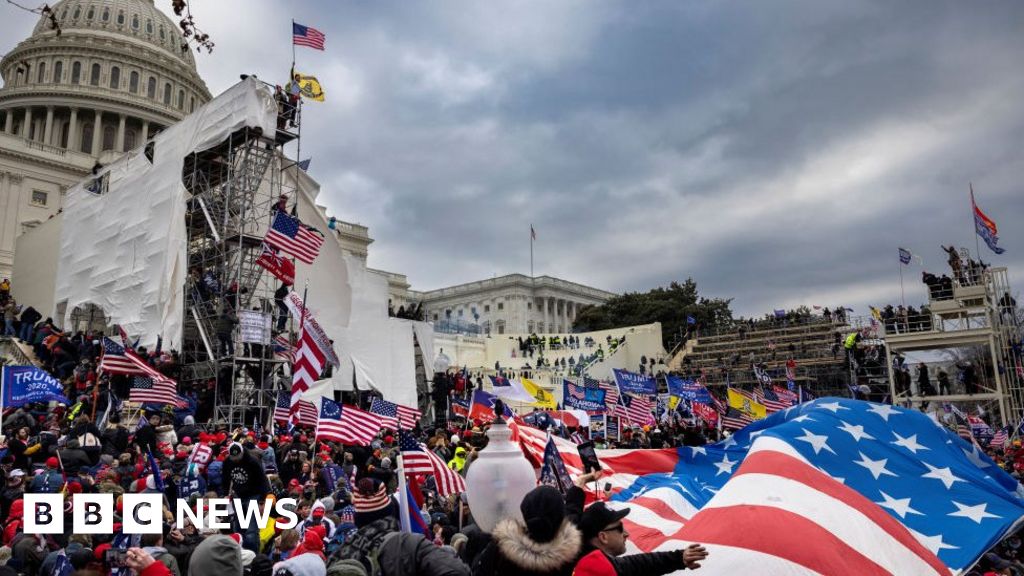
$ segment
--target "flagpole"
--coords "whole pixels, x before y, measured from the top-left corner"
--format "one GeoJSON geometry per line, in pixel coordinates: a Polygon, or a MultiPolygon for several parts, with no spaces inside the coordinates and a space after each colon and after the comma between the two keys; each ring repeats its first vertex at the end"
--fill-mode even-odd
{"type": "Polygon", "coordinates": [[[530,264],[531,278],[535,277],[534,276],[534,229],[531,223],[530,236],[530,264]]]}
{"type": "Polygon", "coordinates": [[[396,457],[398,466],[397,470],[398,474],[400,517],[401,531],[412,533],[409,512],[408,492],[403,459],[400,449],[396,457]]]}
{"type": "Polygon", "coordinates": [[[295,22],[293,18],[292,21],[293,29],[293,33],[292,50],[293,54],[291,70],[292,77],[289,78],[289,81],[293,81],[295,63],[296,59],[296,54],[294,38],[294,26],[295,22]]]}
{"type": "Polygon", "coordinates": [[[900,283],[901,300],[901,304],[905,309],[905,302],[904,287],[902,269],[904,264],[900,258],[898,260],[900,283]]]}
{"type": "Polygon", "coordinates": [[[976,244],[976,253],[980,263],[981,257],[980,247],[979,236],[977,232],[977,225],[975,219],[975,215],[976,205],[973,193],[973,182],[969,183],[970,191],[971,209],[972,223],[974,224],[975,230],[974,236],[976,244]]]}

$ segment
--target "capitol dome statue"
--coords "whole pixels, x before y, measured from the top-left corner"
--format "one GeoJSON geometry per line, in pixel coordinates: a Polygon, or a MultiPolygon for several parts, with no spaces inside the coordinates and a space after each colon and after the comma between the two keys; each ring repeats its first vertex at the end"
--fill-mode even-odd
{"type": "Polygon", "coordinates": [[[43,16],[28,37],[0,59],[3,86],[0,90],[0,203],[6,210],[0,217],[0,278],[10,273],[15,238],[27,228],[42,222],[60,209],[62,191],[86,175],[97,162],[104,163],[141,145],[149,137],[189,114],[212,97],[197,72],[193,52],[185,46],[178,25],[148,0],[62,0],[51,7],[61,31],[52,30],[49,18],[43,16]]]}

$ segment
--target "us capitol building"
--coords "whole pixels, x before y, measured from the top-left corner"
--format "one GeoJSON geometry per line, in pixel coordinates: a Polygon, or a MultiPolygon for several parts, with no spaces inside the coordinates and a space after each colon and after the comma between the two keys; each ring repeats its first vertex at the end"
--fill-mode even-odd
{"type": "MultiPolygon", "coordinates": [[[[18,297],[17,278],[12,278],[15,245],[19,236],[59,213],[67,189],[90,173],[96,163],[107,164],[212,99],[210,92],[197,71],[192,50],[182,50],[182,38],[177,24],[155,6],[153,0],[62,0],[51,7],[62,32],[58,35],[46,18],[41,18],[28,38],[17,45],[0,60],[4,88],[0,88],[0,278],[11,278],[18,297]]],[[[412,291],[404,274],[375,271],[387,278],[394,307],[423,303],[426,320],[451,331],[488,333],[568,332],[580,307],[605,301],[615,294],[549,276],[532,277],[516,274],[423,292],[412,291]]],[[[336,231],[345,250],[365,262],[372,240],[365,226],[338,221],[336,231]]]]}

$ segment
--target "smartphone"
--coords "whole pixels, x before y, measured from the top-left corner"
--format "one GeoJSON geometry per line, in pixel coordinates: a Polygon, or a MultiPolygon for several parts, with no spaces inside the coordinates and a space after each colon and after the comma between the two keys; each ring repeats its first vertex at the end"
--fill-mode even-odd
{"type": "Polygon", "coordinates": [[[577,445],[577,449],[585,469],[585,473],[601,469],[592,440],[577,445]]]}
{"type": "Polygon", "coordinates": [[[112,568],[126,568],[127,550],[113,549],[109,549],[105,551],[104,558],[105,563],[112,568]]]}

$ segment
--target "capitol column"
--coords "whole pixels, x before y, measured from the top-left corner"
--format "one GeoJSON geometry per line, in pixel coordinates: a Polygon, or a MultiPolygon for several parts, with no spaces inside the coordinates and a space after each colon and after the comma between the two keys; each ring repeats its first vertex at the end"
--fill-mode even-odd
{"type": "Polygon", "coordinates": [[[73,107],[71,110],[69,124],[67,145],[66,148],[70,150],[79,151],[79,143],[77,135],[77,118],[78,108],[73,107]]]}
{"type": "Polygon", "coordinates": [[[54,112],[53,106],[46,106],[46,116],[43,134],[42,142],[47,145],[51,144],[52,129],[54,112]]]}
{"type": "Polygon", "coordinates": [[[119,122],[117,134],[116,139],[115,150],[119,152],[123,152],[124,148],[125,132],[126,118],[124,114],[119,114],[119,122]]]}
{"type": "Polygon", "coordinates": [[[550,331],[549,299],[548,297],[547,297],[543,297],[544,307],[544,333],[549,333],[550,331]]]}
{"type": "Polygon", "coordinates": [[[144,144],[149,138],[149,121],[144,119],[142,122],[142,136],[141,140],[144,144]]]}
{"type": "Polygon", "coordinates": [[[14,108],[6,108],[6,116],[4,128],[4,133],[11,135],[13,135],[13,118],[15,110],[14,108]]]}
{"type": "Polygon", "coordinates": [[[102,112],[98,110],[95,113],[95,117],[93,126],[92,141],[92,146],[91,153],[95,156],[99,156],[101,152],[100,147],[101,142],[100,140],[102,129],[102,112]]]}
{"type": "Polygon", "coordinates": [[[30,139],[31,134],[32,112],[32,107],[26,107],[25,109],[24,122],[22,127],[22,131],[21,136],[26,139],[30,139]]]}

